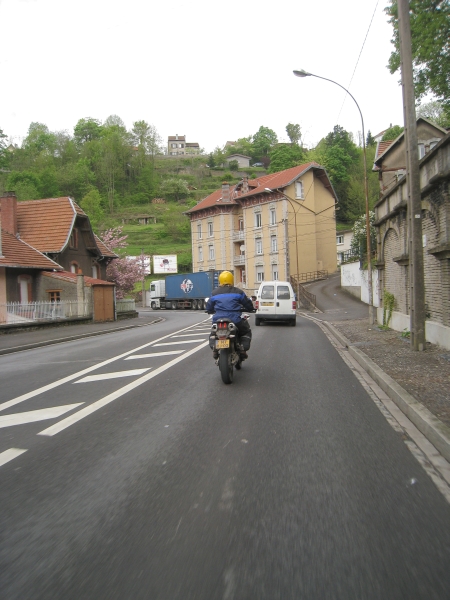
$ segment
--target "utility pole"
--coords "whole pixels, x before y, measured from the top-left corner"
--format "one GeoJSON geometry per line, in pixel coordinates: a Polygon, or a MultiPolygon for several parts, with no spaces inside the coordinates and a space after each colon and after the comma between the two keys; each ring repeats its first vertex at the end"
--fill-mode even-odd
{"type": "Polygon", "coordinates": [[[408,243],[410,284],[410,325],[411,345],[414,350],[423,351],[425,347],[425,307],[424,272],[422,238],[421,194],[420,187],[418,147],[412,62],[411,37],[409,9],[409,0],[398,0],[398,23],[399,31],[402,86],[406,153],[407,181],[408,197],[407,202],[408,226],[409,238],[408,243]]]}

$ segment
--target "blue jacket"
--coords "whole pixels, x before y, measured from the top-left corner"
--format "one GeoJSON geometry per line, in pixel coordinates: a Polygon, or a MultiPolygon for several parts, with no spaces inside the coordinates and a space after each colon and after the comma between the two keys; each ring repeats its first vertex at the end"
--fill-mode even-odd
{"type": "Polygon", "coordinates": [[[228,318],[235,323],[241,322],[241,313],[244,311],[253,312],[254,308],[252,302],[241,289],[228,285],[226,286],[220,286],[213,290],[211,296],[206,305],[206,311],[213,314],[212,322],[216,322],[220,318],[228,318]]]}

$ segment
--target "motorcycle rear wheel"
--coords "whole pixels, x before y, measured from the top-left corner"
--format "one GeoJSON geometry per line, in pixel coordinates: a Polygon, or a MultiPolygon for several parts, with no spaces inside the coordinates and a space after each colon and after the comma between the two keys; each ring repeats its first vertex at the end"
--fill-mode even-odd
{"type": "Polygon", "coordinates": [[[231,384],[233,380],[233,365],[231,361],[231,354],[230,349],[221,349],[219,355],[219,367],[222,379],[225,384],[231,384]]]}

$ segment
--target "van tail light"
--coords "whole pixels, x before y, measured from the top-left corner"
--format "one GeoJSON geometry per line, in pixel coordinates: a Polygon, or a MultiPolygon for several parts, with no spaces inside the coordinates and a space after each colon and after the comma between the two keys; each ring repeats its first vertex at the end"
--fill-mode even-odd
{"type": "Polygon", "coordinates": [[[296,301],[294,301],[296,300],[292,301],[292,309],[296,310],[297,306],[296,305],[296,301]]]}
{"type": "Polygon", "coordinates": [[[259,308],[259,301],[257,301],[259,300],[255,301],[255,309],[258,310],[259,308]]]}

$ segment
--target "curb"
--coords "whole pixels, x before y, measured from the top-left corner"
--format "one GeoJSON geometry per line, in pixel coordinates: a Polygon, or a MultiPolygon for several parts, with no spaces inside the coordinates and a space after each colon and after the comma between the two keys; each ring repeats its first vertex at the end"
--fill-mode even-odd
{"type": "Polygon", "coordinates": [[[0,355],[4,355],[36,348],[80,339],[118,332],[136,328],[149,326],[164,320],[161,316],[153,321],[144,324],[134,325],[102,330],[69,336],[62,338],[58,338],[12,347],[0,349],[0,355]]]}
{"type": "Polygon", "coordinates": [[[308,317],[323,324],[342,345],[347,348],[350,354],[371,377],[426,438],[430,441],[446,460],[450,462],[450,428],[443,423],[385,372],[371,359],[355,346],[331,324],[312,317],[308,317]]]}

